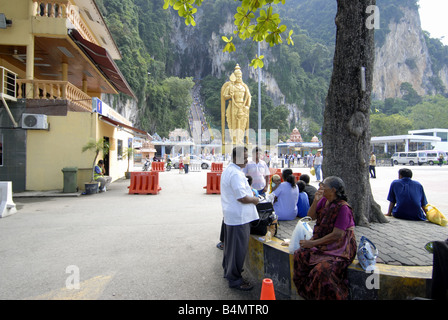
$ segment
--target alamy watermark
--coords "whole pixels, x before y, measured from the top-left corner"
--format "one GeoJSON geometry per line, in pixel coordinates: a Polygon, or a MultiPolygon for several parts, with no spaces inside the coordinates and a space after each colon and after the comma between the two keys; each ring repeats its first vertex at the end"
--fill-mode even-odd
{"type": "Polygon", "coordinates": [[[68,274],[70,274],[67,278],[65,283],[66,285],[66,289],[71,290],[76,290],[80,289],[80,271],[78,266],[74,265],[70,265],[66,267],[66,271],[64,271],[68,274]]]}
{"type": "Polygon", "coordinates": [[[371,5],[366,8],[366,13],[369,14],[369,15],[366,20],[365,24],[366,28],[370,30],[375,29],[375,30],[380,29],[380,12],[379,7],[375,5],[371,5]]]}

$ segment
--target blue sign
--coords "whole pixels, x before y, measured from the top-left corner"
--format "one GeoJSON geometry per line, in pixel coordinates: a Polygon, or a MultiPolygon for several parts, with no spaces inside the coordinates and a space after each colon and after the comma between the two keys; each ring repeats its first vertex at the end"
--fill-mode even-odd
{"type": "Polygon", "coordinates": [[[103,114],[102,101],[99,99],[95,97],[93,98],[92,99],[92,108],[93,112],[96,112],[100,114],[103,114]]]}

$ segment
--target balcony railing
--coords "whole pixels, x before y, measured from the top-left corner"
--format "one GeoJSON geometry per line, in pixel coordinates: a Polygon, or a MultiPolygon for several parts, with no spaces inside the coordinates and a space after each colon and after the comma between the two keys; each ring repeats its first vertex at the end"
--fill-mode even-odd
{"type": "Polygon", "coordinates": [[[34,4],[33,11],[33,16],[37,17],[39,16],[44,17],[55,18],[68,19],[75,27],[78,32],[86,39],[94,43],[99,45],[95,39],[87,26],[84,22],[79,13],[79,8],[68,0],[33,0],[34,4]]]}
{"type": "Polygon", "coordinates": [[[9,100],[15,100],[16,98],[16,84],[17,74],[7,69],[2,66],[0,66],[0,95],[5,98],[9,100]]]}
{"type": "Polygon", "coordinates": [[[35,80],[17,79],[18,88],[17,93],[17,99],[45,99],[68,100],[88,111],[92,111],[92,98],[87,94],[69,82],[65,81],[35,80]]]}

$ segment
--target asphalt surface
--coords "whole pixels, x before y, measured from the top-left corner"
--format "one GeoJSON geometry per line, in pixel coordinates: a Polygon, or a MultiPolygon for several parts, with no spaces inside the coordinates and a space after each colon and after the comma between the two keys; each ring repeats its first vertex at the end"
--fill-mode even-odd
{"type": "MultiPolygon", "coordinates": [[[[178,169],[159,174],[162,189],[158,195],[138,195],[128,194],[129,180],[119,180],[114,182],[105,193],[61,197],[61,191],[38,193],[15,194],[14,199],[19,212],[0,220],[0,299],[97,299],[111,300],[115,299],[188,300],[234,300],[259,299],[261,285],[257,284],[250,293],[229,289],[226,282],[222,277],[222,251],[215,248],[219,238],[222,215],[219,195],[206,195],[205,188],[207,171],[179,174],[178,169]],[[80,283],[80,289],[71,289],[78,279],[80,283]]],[[[381,259],[387,263],[426,265],[433,257],[421,248],[429,240],[445,240],[448,236],[448,227],[443,227],[426,222],[408,223],[390,217],[390,223],[359,230],[357,226],[357,234],[367,235],[378,247],[381,259]],[[398,252],[417,252],[415,257],[402,256],[386,250],[397,248],[398,252]]],[[[428,201],[436,206],[444,213],[448,214],[448,198],[445,191],[448,172],[448,167],[423,167],[412,167],[414,178],[424,185],[428,201]]],[[[386,198],[390,183],[397,177],[399,167],[377,167],[377,179],[371,179],[372,189],[376,200],[385,212],[388,205],[386,198]]],[[[281,223],[279,235],[288,233],[287,224],[281,223]]],[[[293,168],[296,172],[309,173],[308,168],[293,168]]]]}

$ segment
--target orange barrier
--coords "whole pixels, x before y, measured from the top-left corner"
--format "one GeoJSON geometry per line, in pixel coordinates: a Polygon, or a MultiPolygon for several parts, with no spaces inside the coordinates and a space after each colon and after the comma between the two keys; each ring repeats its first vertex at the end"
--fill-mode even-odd
{"type": "Polygon", "coordinates": [[[207,172],[207,185],[203,187],[206,191],[207,194],[220,194],[220,188],[221,172],[207,172]]]}
{"type": "Polygon", "coordinates": [[[211,163],[211,172],[222,172],[223,170],[223,163],[211,163]]]}
{"type": "Polygon", "coordinates": [[[158,194],[161,189],[159,185],[159,172],[131,172],[131,179],[129,189],[129,194],[158,194]]]}
{"type": "Polygon", "coordinates": [[[151,163],[151,170],[154,172],[164,172],[165,170],[165,163],[163,162],[157,162],[155,161],[151,163]]]}
{"type": "Polygon", "coordinates": [[[302,173],[293,173],[293,174],[296,178],[296,182],[298,182],[300,178],[301,174],[302,173]]]}
{"type": "Polygon", "coordinates": [[[273,282],[271,279],[267,278],[266,277],[263,281],[261,291],[260,300],[276,300],[275,295],[273,282]]]}

